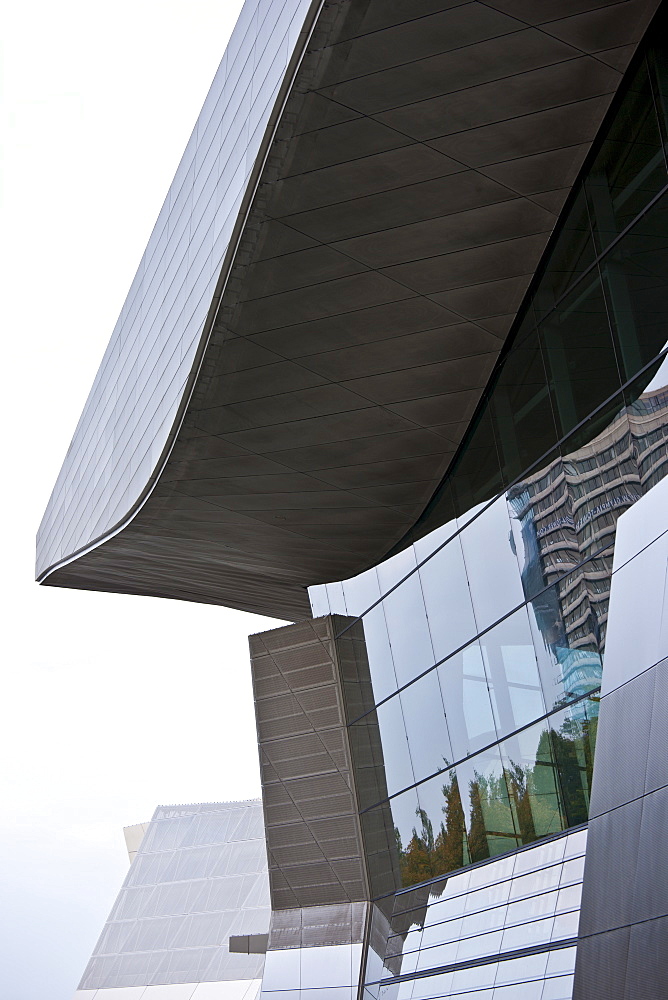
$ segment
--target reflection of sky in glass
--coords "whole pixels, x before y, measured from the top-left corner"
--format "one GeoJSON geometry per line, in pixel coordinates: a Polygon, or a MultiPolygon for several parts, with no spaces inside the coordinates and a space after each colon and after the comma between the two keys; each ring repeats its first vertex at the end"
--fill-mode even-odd
{"type": "MultiPolygon", "coordinates": [[[[649,393],[657,390],[663,388],[668,385],[668,356],[663,359],[663,360],[657,372],[649,382],[645,388],[645,393],[649,393]]],[[[668,342],[666,342],[663,349],[668,348],[668,342]]]]}
{"type": "MultiPolygon", "coordinates": [[[[495,963],[494,957],[529,946],[547,949],[577,935],[586,831],[579,831],[492,861],[433,884],[424,904],[412,915],[403,913],[402,900],[416,899],[410,894],[398,894],[390,923],[378,912],[373,913],[375,932],[372,937],[377,948],[385,948],[367,964],[366,981],[368,985],[384,981],[389,984],[393,977],[479,959],[491,959],[483,968],[491,983],[498,982],[499,968],[504,967],[503,983],[509,985],[527,980],[533,990],[543,988],[530,980],[547,976],[549,981],[572,974],[575,958],[575,948],[545,951],[527,964],[519,959],[495,963]]],[[[438,995],[446,979],[450,989],[454,970],[409,982],[427,999],[438,995]]],[[[480,983],[480,967],[455,971],[462,990],[475,990],[480,983]]]]}

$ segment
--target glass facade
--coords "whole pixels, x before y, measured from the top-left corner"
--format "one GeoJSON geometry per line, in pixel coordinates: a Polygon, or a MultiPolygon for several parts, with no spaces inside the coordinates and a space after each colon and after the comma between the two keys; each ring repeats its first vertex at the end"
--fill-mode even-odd
{"type": "MultiPolygon", "coordinates": [[[[436,496],[399,553],[353,580],[310,588],[314,615],[334,613],[354,618],[363,628],[376,707],[350,722],[351,742],[361,744],[370,725],[380,730],[387,784],[387,799],[360,803],[368,845],[390,805],[400,859],[401,882],[404,888],[530,843],[587,821],[617,517],[668,472],[668,365],[665,354],[668,326],[668,178],[666,155],[668,73],[663,52],[651,48],[637,61],[607,130],[578,186],[506,352],[495,373],[463,445],[436,496]]],[[[395,889],[384,875],[371,888],[375,898],[395,889]]]]}
{"type": "Polygon", "coordinates": [[[236,987],[215,993],[223,1000],[253,1000],[258,991],[265,955],[230,952],[229,937],[268,934],[270,915],[269,887],[261,801],[252,801],[157,808],[82,978],[80,991],[126,987],[129,997],[136,995],[136,987],[155,987],[165,984],[229,983],[236,987]]]}
{"type": "Polygon", "coordinates": [[[390,997],[394,1000],[424,1000],[453,995],[487,1000],[509,996],[516,1000],[566,1000],[571,994],[587,831],[580,830],[503,858],[482,864],[420,889],[400,892],[394,896],[389,919],[380,908],[374,908],[365,978],[365,1000],[390,997]]]}
{"type": "Polygon", "coordinates": [[[267,952],[261,997],[265,1000],[317,1000],[323,996],[323,984],[326,984],[327,1000],[355,1000],[358,994],[363,946],[361,942],[352,942],[347,944],[329,945],[310,944],[306,947],[296,947],[280,950],[271,950],[267,952]]]}

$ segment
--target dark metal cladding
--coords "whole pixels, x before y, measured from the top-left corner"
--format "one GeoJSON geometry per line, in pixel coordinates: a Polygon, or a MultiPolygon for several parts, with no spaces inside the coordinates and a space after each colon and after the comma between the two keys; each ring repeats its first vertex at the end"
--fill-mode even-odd
{"type": "Polygon", "coordinates": [[[308,617],[307,585],[350,576],[379,561],[411,530],[440,483],[471,419],[561,211],[644,30],[658,5],[657,0],[619,3],[507,0],[495,4],[329,0],[322,7],[276,126],[257,158],[262,170],[235,252],[219,282],[222,296],[191,395],[162,471],[116,528],[47,567],[39,580],[50,585],[168,597],[222,605],[293,620],[308,617]]]}
{"type": "Polygon", "coordinates": [[[370,801],[388,797],[378,725],[364,740],[352,739],[348,721],[374,705],[362,625],[341,616],[329,616],[250,636],[251,665],[254,688],[272,907],[274,911],[370,900],[370,882],[384,873],[383,889],[390,892],[400,887],[399,862],[390,809],[384,811],[385,826],[364,844],[358,811],[370,801]],[[345,636],[334,638],[345,626],[351,626],[345,636]]]}

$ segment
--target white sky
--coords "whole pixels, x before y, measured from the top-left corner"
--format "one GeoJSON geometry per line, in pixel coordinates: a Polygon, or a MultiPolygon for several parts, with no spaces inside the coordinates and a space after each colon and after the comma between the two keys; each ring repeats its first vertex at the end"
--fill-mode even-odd
{"type": "Polygon", "coordinates": [[[25,2],[5,8],[2,71],[1,311],[4,340],[2,570],[4,625],[0,855],[0,996],[5,1000],[70,1000],[126,870],[122,826],[149,819],[156,804],[244,798],[260,794],[246,635],[278,623],[232,611],[182,603],[36,587],[33,581],[34,535],[95,373],[163,199],[241,6],[238,0],[117,0],[113,5],[71,0],[25,2]]]}

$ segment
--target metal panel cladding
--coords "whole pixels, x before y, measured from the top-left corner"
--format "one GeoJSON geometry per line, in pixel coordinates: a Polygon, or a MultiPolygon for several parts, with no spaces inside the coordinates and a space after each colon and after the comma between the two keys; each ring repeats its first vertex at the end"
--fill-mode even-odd
{"type": "Polygon", "coordinates": [[[222,266],[263,137],[312,0],[246,0],[162,208],[99,369],[53,491],[37,536],[37,575],[112,531],[138,501],[168,442],[209,315],[215,310],[215,294],[222,266]]]}

